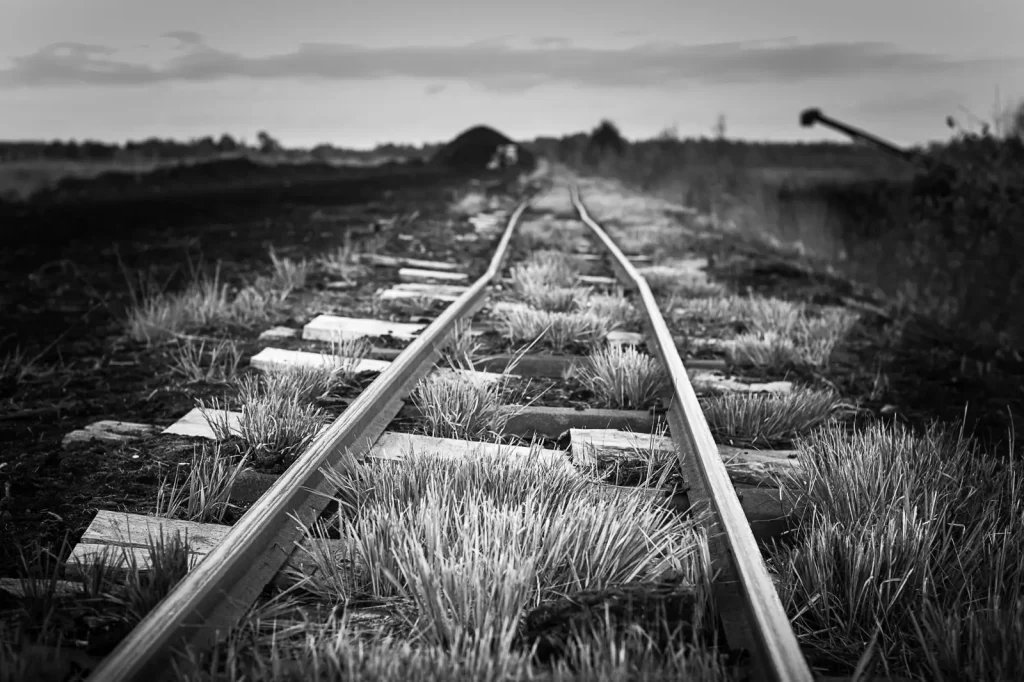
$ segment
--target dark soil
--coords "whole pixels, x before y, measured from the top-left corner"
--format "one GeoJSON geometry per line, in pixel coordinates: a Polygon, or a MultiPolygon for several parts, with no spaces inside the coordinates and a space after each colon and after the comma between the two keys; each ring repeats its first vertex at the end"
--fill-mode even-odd
{"type": "MultiPolygon", "coordinates": [[[[265,183],[230,182],[205,189],[203,176],[158,178],[122,201],[114,200],[123,187],[109,178],[92,188],[73,186],[26,204],[0,204],[6,244],[0,259],[0,359],[19,348],[39,369],[21,376],[0,375],[0,530],[4,539],[0,553],[0,576],[13,576],[20,551],[34,541],[57,549],[66,536],[73,545],[99,508],[151,511],[161,466],[190,459],[192,444],[163,438],[122,445],[77,445],[65,450],[60,441],[69,432],[103,418],[168,426],[194,406],[197,398],[225,396],[226,386],[187,383],[168,369],[169,344],[147,346],[122,339],[121,317],[132,301],[124,271],[147,271],[174,291],[190,278],[188,262],[210,268],[219,261],[221,281],[237,287],[271,271],[268,247],[289,258],[309,257],[344,245],[346,233],[355,241],[376,237],[381,225],[394,224],[381,253],[455,260],[480,273],[493,246],[485,240],[458,243],[457,258],[451,234],[471,232],[473,227],[447,213],[453,190],[464,185],[464,179],[431,172],[351,177],[328,174],[306,183],[297,175],[277,176],[260,169],[265,183]],[[413,235],[411,240],[393,238],[398,231],[413,235]]],[[[278,324],[300,327],[319,311],[366,317],[374,289],[394,281],[394,271],[370,268],[370,279],[347,291],[326,290],[320,280],[298,293],[278,324]]],[[[197,334],[229,335],[242,340],[244,368],[253,353],[268,345],[288,346],[286,342],[256,340],[263,326],[246,330],[197,330],[197,334]]],[[[338,414],[355,393],[337,395],[324,406],[338,414]]],[[[403,348],[407,342],[381,338],[374,345],[403,348]]]]}

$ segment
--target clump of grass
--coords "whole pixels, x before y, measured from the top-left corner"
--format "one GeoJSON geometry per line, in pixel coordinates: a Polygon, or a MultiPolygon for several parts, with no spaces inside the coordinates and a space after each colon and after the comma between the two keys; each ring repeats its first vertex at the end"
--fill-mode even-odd
{"type": "Polygon", "coordinates": [[[351,232],[346,229],[343,240],[343,244],[318,256],[315,262],[329,276],[336,277],[346,282],[353,282],[367,275],[369,270],[359,262],[359,258],[362,253],[376,253],[383,246],[383,242],[363,243],[361,249],[357,248],[353,242],[351,232]]]}
{"type": "Polygon", "coordinates": [[[442,350],[441,357],[451,368],[474,371],[475,363],[480,351],[483,347],[481,343],[472,333],[471,324],[463,320],[456,321],[453,331],[442,350]]]}
{"type": "Polygon", "coordinates": [[[577,286],[569,287],[550,287],[539,284],[519,284],[517,290],[517,297],[527,304],[539,310],[555,312],[567,312],[579,309],[587,299],[591,289],[577,286]]]}
{"type": "MultiPolygon", "coordinates": [[[[501,650],[489,645],[486,638],[462,637],[448,646],[435,645],[418,636],[406,641],[381,633],[362,633],[359,618],[347,610],[339,617],[324,620],[303,614],[302,603],[294,598],[257,609],[215,643],[210,651],[200,654],[188,647],[179,674],[192,682],[229,682],[264,679],[356,679],[377,682],[433,682],[440,679],[456,682],[504,682],[510,680],[536,680],[540,682],[573,682],[682,679],[694,682],[723,682],[736,678],[716,651],[706,645],[690,643],[678,636],[671,639],[666,649],[652,644],[660,633],[652,633],[633,623],[625,629],[606,622],[592,632],[570,634],[563,659],[547,667],[531,662],[531,652],[519,649],[501,650]]],[[[403,607],[389,603],[389,611],[397,614],[384,622],[403,618],[403,607]]]]}
{"type": "Polygon", "coordinates": [[[410,397],[422,416],[422,430],[428,436],[469,440],[493,440],[500,437],[508,421],[522,410],[522,406],[506,403],[505,398],[508,379],[504,377],[494,380],[469,376],[453,372],[432,373],[418,383],[410,397]]]}
{"type": "Polygon", "coordinates": [[[664,369],[657,359],[643,353],[631,346],[615,345],[600,349],[591,354],[583,365],[576,367],[573,376],[591,390],[604,406],[613,409],[644,409],[669,387],[664,369]]]}
{"type": "Polygon", "coordinates": [[[222,409],[216,398],[208,405],[203,401],[197,402],[218,439],[223,440],[236,436],[240,439],[242,452],[255,463],[263,467],[274,467],[291,462],[315,437],[328,420],[327,412],[308,403],[311,396],[322,388],[322,374],[295,372],[282,372],[256,376],[248,375],[238,381],[238,397],[241,407],[237,434],[230,430],[228,422],[217,418],[222,409]]]}
{"type": "Polygon", "coordinates": [[[878,633],[878,655],[888,675],[909,674],[935,680],[987,680],[1016,678],[1024,663],[1024,654],[1017,638],[1024,620],[1024,567],[1018,559],[1024,554],[1024,466],[1018,461],[983,455],[963,434],[934,425],[918,436],[901,426],[873,425],[851,436],[838,426],[813,433],[800,443],[806,474],[783,483],[800,501],[801,525],[792,543],[776,548],[774,560],[782,579],[781,595],[806,648],[848,670],[866,642],[878,633]]]}
{"type": "Polygon", "coordinates": [[[171,350],[169,366],[173,374],[183,377],[189,383],[207,382],[220,383],[231,379],[236,373],[241,362],[243,352],[236,340],[223,339],[210,344],[208,349],[206,339],[181,339],[171,350]]]}
{"type": "Polygon", "coordinates": [[[428,645],[452,646],[467,641],[485,644],[496,655],[508,651],[525,609],[543,598],[568,592],[657,577],[674,570],[693,585],[706,583],[703,541],[692,520],[683,522],[649,495],[628,493],[611,497],[558,462],[544,462],[483,453],[458,460],[411,453],[400,462],[371,461],[359,472],[325,471],[328,481],[339,490],[340,513],[324,529],[341,539],[333,544],[348,558],[343,562],[321,532],[312,531],[306,544],[314,570],[307,587],[323,598],[336,601],[365,595],[386,598],[405,597],[415,605],[421,634],[428,645]]]}
{"type": "Polygon", "coordinates": [[[850,331],[859,320],[859,314],[840,308],[826,308],[816,317],[806,317],[799,322],[795,331],[796,343],[800,350],[801,360],[806,366],[821,367],[827,365],[833,351],[836,346],[850,331]]]}
{"type": "Polygon", "coordinates": [[[801,365],[801,355],[796,344],[792,338],[772,332],[763,334],[743,334],[732,340],[725,347],[727,360],[732,364],[741,367],[750,367],[782,369],[801,365]]]}
{"type": "Polygon", "coordinates": [[[617,294],[593,294],[588,297],[586,303],[586,310],[596,315],[607,319],[611,329],[627,328],[635,326],[639,322],[640,316],[639,312],[620,290],[617,294]]]}
{"type": "Polygon", "coordinates": [[[523,222],[517,231],[515,241],[518,248],[528,253],[535,253],[541,250],[552,250],[570,254],[585,251],[591,242],[583,226],[577,221],[557,221],[549,220],[531,220],[523,222]]]}
{"type": "Polygon", "coordinates": [[[576,286],[578,271],[575,263],[563,253],[550,251],[539,251],[531,255],[520,264],[513,267],[510,274],[512,293],[519,299],[531,306],[548,311],[568,311],[577,309],[587,297],[589,289],[576,286]]]}
{"type": "Polygon", "coordinates": [[[609,319],[589,311],[559,312],[549,312],[518,305],[499,305],[494,306],[494,314],[498,321],[501,334],[513,344],[525,342],[537,342],[557,352],[561,352],[572,346],[580,345],[592,347],[604,342],[612,326],[609,319]]]}
{"type": "Polygon", "coordinates": [[[179,483],[180,466],[176,467],[173,482],[164,477],[157,492],[156,516],[199,522],[222,523],[232,507],[230,497],[235,482],[247,464],[247,456],[226,452],[221,441],[210,444],[203,444],[194,450],[189,470],[183,481],[179,483]]]}
{"type": "Polygon", "coordinates": [[[782,335],[789,335],[805,317],[805,306],[801,303],[797,303],[771,297],[762,297],[750,295],[742,299],[743,313],[749,325],[754,331],[762,333],[774,333],[782,335]]]}
{"type": "Polygon", "coordinates": [[[826,309],[817,318],[791,314],[786,309],[766,306],[760,310],[756,324],[763,331],[740,335],[728,345],[727,354],[729,361],[739,366],[770,367],[822,367],[827,365],[835,347],[849,332],[858,319],[856,314],[840,309],[826,309]]]}
{"type": "Polygon", "coordinates": [[[705,277],[692,271],[673,267],[669,265],[648,266],[640,270],[649,287],[654,295],[659,298],[706,298],[720,296],[725,292],[720,284],[712,283],[705,277]]]}
{"type": "Polygon", "coordinates": [[[212,275],[195,272],[192,280],[181,292],[169,293],[155,285],[151,280],[139,279],[137,283],[129,282],[132,305],[129,309],[125,321],[126,332],[132,340],[148,343],[159,341],[210,325],[223,324],[236,324],[246,326],[270,321],[278,315],[282,298],[278,292],[255,286],[244,287],[232,298],[228,285],[220,282],[220,267],[219,262],[212,275]]]}
{"type": "Polygon", "coordinates": [[[131,624],[141,621],[173,588],[190,571],[189,559],[191,551],[187,535],[183,537],[178,533],[165,536],[162,529],[158,536],[149,538],[146,547],[148,563],[142,566],[132,548],[125,548],[123,552],[126,566],[126,580],[122,588],[110,598],[123,606],[131,624]]]}
{"type": "Polygon", "coordinates": [[[838,414],[845,406],[833,392],[825,390],[799,389],[787,394],[729,394],[705,398],[700,401],[707,423],[718,441],[731,444],[765,447],[784,446],[826,424],[838,414]]]}
{"type": "Polygon", "coordinates": [[[312,269],[311,265],[305,258],[300,261],[294,261],[285,257],[278,257],[272,246],[268,252],[274,271],[270,281],[270,286],[273,290],[281,292],[284,297],[296,290],[300,290],[306,287],[309,275],[312,269]]]}

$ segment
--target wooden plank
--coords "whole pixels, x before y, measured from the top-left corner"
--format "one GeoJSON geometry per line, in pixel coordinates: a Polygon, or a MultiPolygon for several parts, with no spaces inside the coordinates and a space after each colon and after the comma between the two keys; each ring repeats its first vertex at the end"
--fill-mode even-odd
{"type": "Polygon", "coordinates": [[[586,284],[594,286],[606,286],[610,287],[618,284],[618,281],[614,277],[586,275],[578,275],[578,281],[582,284],[586,284]]]}
{"type": "Polygon", "coordinates": [[[101,559],[105,565],[118,569],[127,569],[134,563],[139,569],[148,570],[151,566],[149,543],[158,540],[162,531],[166,542],[178,533],[182,539],[187,539],[189,547],[189,568],[191,569],[227,535],[231,527],[218,524],[207,524],[105,510],[99,510],[68,558],[66,564],[66,571],[77,576],[79,561],[85,566],[101,559]]]}
{"type": "Polygon", "coordinates": [[[379,296],[383,300],[424,299],[449,302],[454,301],[466,291],[466,286],[425,283],[400,283],[379,292],[379,296]]]}
{"type": "Polygon", "coordinates": [[[714,371],[710,372],[696,372],[689,368],[696,364],[696,360],[687,362],[689,375],[695,391],[699,392],[724,393],[763,393],[788,394],[793,391],[793,383],[788,381],[762,382],[743,382],[727,376],[721,372],[714,371]]]}
{"type": "Polygon", "coordinates": [[[386,432],[364,456],[373,459],[402,460],[411,452],[415,452],[447,458],[467,458],[487,456],[504,456],[547,463],[564,464],[566,470],[575,472],[566,452],[559,450],[534,448],[482,442],[429,437],[415,434],[386,432]]]}
{"type": "MultiPolygon", "coordinates": [[[[675,445],[670,437],[658,434],[633,432],[611,429],[583,429],[571,428],[570,432],[572,459],[577,466],[592,466],[599,458],[632,459],[641,459],[646,456],[671,457],[676,453],[675,445]]],[[[779,476],[799,474],[802,469],[796,450],[761,450],[717,444],[718,451],[732,482],[775,487],[779,476]]]]}
{"type": "Polygon", "coordinates": [[[261,333],[258,338],[262,340],[275,339],[292,338],[300,334],[301,330],[280,326],[276,326],[261,333]]]}
{"type": "Polygon", "coordinates": [[[664,425],[663,419],[649,411],[606,410],[596,409],[579,410],[572,408],[567,408],[540,406],[531,406],[523,408],[510,418],[506,426],[505,433],[529,438],[536,435],[557,439],[571,428],[608,428],[650,433],[664,425]]]}
{"type": "Polygon", "coordinates": [[[626,346],[624,345],[637,346],[644,344],[644,336],[640,333],[617,330],[613,330],[607,334],[607,343],[611,345],[626,346]]]}
{"type": "Polygon", "coordinates": [[[353,372],[380,372],[387,368],[391,363],[387,361],[365,358],[358,359],[339,356],[332,354],[290,350],[269,347],[262,350],[251,358],[250,363],[253,367],[266,371],[284,371],[299,368],[339,367],[346,366],[351,367],[353,372]]]}
{"type": "Polygon", "coordinates": [[[371,319],[352,318],[329,315],[319,315],[304,326],[302,336],[303,340],[334,341],[370,337],[391,336],[398,339],[407,340],[413,340],[425,329],[427,325],[394,322],[371,319]]]}
{"type": "Polygon", "coordinates": [[[453,273],[413,268],[401,268],[398,273],[400,281],[409,283],[416,282],[436,282],[445,283],[464,282],[468,280],[468,275],[464,273],[453,273]]]}
{"type": "Polygon", "coordinates": [[[461,265],[406,257],[401,257],[379,254],[361,254],[360,259],[364,264],[383,267],[404,267],[428,270],[444,271],[449,272],[456,272],[460,269],[461,265]]]}
{"type": "MultiPolygon", "coordinates": [[[[180,436],[204,438],[217,441],[217,436],[205,417],[201,408],[195,407],[173,424],[162,431],[162,435],[176,435],[180,436]]],[[[241,413],[222,410],[206,410],[219,424],[222,419],[226,418],[231,435],[240,435],[241,431],[240,427],[241,413]]]]}

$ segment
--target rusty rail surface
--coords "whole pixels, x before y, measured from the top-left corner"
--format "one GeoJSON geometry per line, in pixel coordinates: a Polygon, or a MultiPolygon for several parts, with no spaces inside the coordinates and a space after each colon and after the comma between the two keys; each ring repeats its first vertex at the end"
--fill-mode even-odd
{"type": "Polygon", "coordinates": [[[775,682],[811,682],[815,679],[801,651],[787,615],[764,563],[758,547],[669,330],[646,281],[598,223],[591,218],[581,200],[578,187],[574,186],[570,190],[572,201],[582,220],[611,255],[613,267],[620,282],[637,293],[644,314],[648,347],[661,362],[671,379],[672,389],[668,420],[680,463],[690,488],[690,500],[708,503],[715,514],[727,556],[718,558],[732,564],[727,574],[735,577],[746,620],[744,629],[753,640],[758,665],[752,672],[755,679],[766,679],[775,682]]]}
{"type": "Polygon", "coordinates": [[[216,633],[234,625],[286,561],[303,534],[299,526],[310,526],[324,510],[332,491],[323,476],[322,467],[357,466],[354,454],[367,450],[401,409],[403,398],[432,369],[456,323],[474,313],[485,303],[488,285],[498,276],[520,217],[530,202],[521,202],[510,218],[486,272],[419,335],[308,448],[231,529],[222,541],[181,580],[174,588],[95,669],[89,679],[94,682],[155,682],[172,677],[174,652],[185,644],[199,650],[215,642],[216,633]]]}

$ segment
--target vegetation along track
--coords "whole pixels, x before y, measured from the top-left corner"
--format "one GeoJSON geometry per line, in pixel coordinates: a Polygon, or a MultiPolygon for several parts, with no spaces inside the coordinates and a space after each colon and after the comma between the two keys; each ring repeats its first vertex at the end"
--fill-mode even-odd
{"type": "MultiPolygon", "coordinates": [[[[782,507],[776,473],[793,469],[794,452],[752,449],[791,441],[785,418],[750,429],[733,392],[764,411],[819,410],[816,395],[777,400],[790,383],[726,379],[723,361],[691,357],[683,368],[679,346],[658,306],[677,314],[681,300],[664,296],[665,281],[699,301],[722,293],[695,275],[700,268],[681,260],[666,270],[643,253],[659,232],[631,241],[619,218],[615,243],[585,209],[578,191],[552,188],[514,211],[485,274],[471,286],[429,285],[391,288],[413,326],[441,300],[456,299],[423,330],[378,320],[377,330],[392,331],[390,361],[290,465],[264,477],[255,502],[232,526],[136,516],[103,514],[79,546],[122,545],[155,573],[168,545],[152,545],[152,536],[179,533],[192,545],[191,569],[96,668],[89,679],[123,680],[187,674],[191,680],[321,676],[344,679],[622,679],[813,679],[756,541],[777,538],[782,507]],[[367,632],[417,644],[411,648],[378,639],[355,645],[367,632]],[[467,325],[489,295],[486,320],[467,325]],[[432,372],[440,357],[458,371],[432,372]],[[522,257],[502,278],[503,260],[522,257]],[[597,274],[610,264],[615,279],[597,274]],[[125,530],[151,535],[124,539],[125,530]],[[586,253],[595,241],[603,253],[586,253]]],[[[264,368],[295,376],[341,358],[279,349],[258,354],[264,368]]],[[[256,407],[232,415],[215,404],[189,426],[237,439],[240,421],[256,422],[256,407]]],[[[376,256],[368,259],[406,266],[405,279],[455,280],[451,265],[376,256]]],[[[365,322],[320,316],[305,326],[303,338],[327,340],[365,322]]],[[[792,322],[792,309],[768,306],[757,313],[782,325],[792,322]]],[[[359,355],[357,347],[341,342],[333,353],[359,355]]],[[[363,357],[350,357],[349,375],[362,366],[363,357]]],[[[754,304],[726,297],[724,307],[754,304]]],[[[86,570],[98,560],[80,551],[86,570]]]]}

